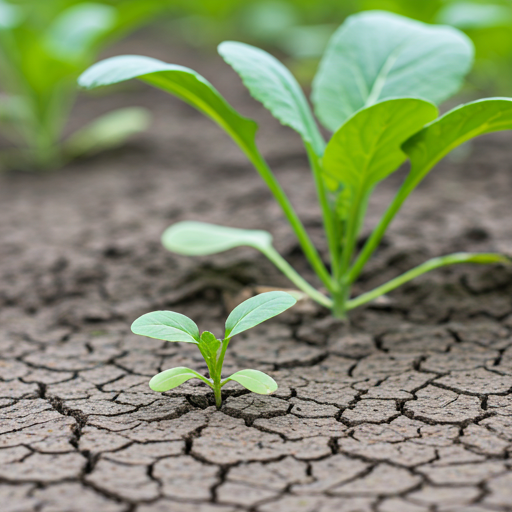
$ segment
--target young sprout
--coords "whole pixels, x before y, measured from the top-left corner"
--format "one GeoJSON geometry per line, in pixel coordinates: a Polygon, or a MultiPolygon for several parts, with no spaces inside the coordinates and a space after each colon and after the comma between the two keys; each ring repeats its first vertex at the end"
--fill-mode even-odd
{"type": "Polygon", "coordinates": [[[367,293],[352,298],[352,289],[369,259],[377,249],[387,229],[408,197],[441,159],[458,146],[479,135],[512,128],[512,98],[490,98],[462,105],[439,117],[437,105],[457,92],[473,61],[473,44],[463,33],[451,27],[429,25],[386,12],[367,11],[348,18],[330,40],[312,85],[312,102],[319,120],[332,135],[327,142],[317,124],[304,93],[290,71],[271,55],[250,45],[228,41],[219,45],[219,53],[239,75],[253,97],[260,102],[283,124],[292,128],[302,137],[308,157],[322,215],[329,261],[323,260],[288,198],[256,145],[257,123],[238,114],[209,82],[193,70],[142,56],[119,56],[97,63],[78,79],[82,86],[92,88],[136,78],[168,92],[196,108],[223,128],[245,154],[270,189],[295,233],[305,256],[327,293],[321,292],[304,279],[274,248],[271,234],[265,231],[238,229],[198,222],[180,222],[167,229],[162,238],[165,248],[186,255],[208,255],[240,246],[250,246],[262,252],[300,289],[339,318],[345,318],[349,310],[362,305],[431,270],[456,263],[494,264],[510,262],[506,255],[491,253],[457,253],[431,259],[367,293]],[[378,184],[400,168],[409,158],[410,172],[360,250],[358,244],[370,197],[378,184]]]}
{"type": "Polygon", "coordinates": [[[236,307],[226,319],[224,338],[219,340],[210,331],[204,331],[200,336],[198,327],[192,320],[181,314],[170,311],[156,311],[143,315],[133,322],[131,329],[133,333],[167,341],[193,343],[197,345],[208,367],[210,379],[192,369],[184,367],[178,367],[166,370],[151,378],[149,385],[153,391],[164,392],[179,386],[190,379],[198,378],[213,389],[217,408],[221,408],[222,402],[221,388],[230,381],[235,381],[254,393],[266,395],[276,391],[278,386],[272,378],[261,371],[250,369],[241,370],[222,380],[222,369],[226,351],[232,337],[245,331],[285,311],[296,303],[296,299],[287,292],[275,291],[260,294],[245,301],[236,307]]]}

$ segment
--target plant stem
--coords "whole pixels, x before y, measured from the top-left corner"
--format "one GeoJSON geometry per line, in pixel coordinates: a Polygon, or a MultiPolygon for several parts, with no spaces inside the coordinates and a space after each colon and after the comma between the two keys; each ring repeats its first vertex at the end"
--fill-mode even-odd
{"type": "Polygon", "coordinates": [[[259,247],[258,248],[273,264],[293,283],[301,290],[304,292],[314,300],[323,306],[329,309],[333,308],[333,301],[317,290],[301,277],[289,264],[271,245],[263,249],[259,247]]]}
{"type": "Polygon", "coordinates": [[[440,267],[461,263],[489,264],[498,263],[511,264],[511,259],[504,255],[493,253],[455,253],[450,255],[434,258],[416,267],[369,292],[363,294],[347,302],[346,309],[351,310],[375,299],[389,292],[407,282],[425,273],[440,267]]]}
{"type": "Polygon", "coordinates": [[[222,405],[222,396],[221,385],[220,380],[214,382],[214,388],[213,386],[214,391],[216,406],[218,410],[220,410],[222,405]]]}
{"type": "Polygon", "coordinates": [[[333,282],[331,277],[317,251],[289,200],[264,159],[259,152],[256,147],[250,147],[240,144],[243,150],[267,185],[285,214],[296,235],[304,253],[310,264],[315,272],[329,291],[333,290],[333,282]]]}
{"type": "Polygon", "coordinates": [[[319,202],[321,207],[323,220],[324,229],[326,234],[329,249],[334,286],[338,285],[339,273],[340,241],[338,236],[333,213],[329,204],[326,191],[325,183],[322,177],[322,170],[318,155],[313,150],[309,143],[305,143],[306,148],[315,183],[319,202]]]}

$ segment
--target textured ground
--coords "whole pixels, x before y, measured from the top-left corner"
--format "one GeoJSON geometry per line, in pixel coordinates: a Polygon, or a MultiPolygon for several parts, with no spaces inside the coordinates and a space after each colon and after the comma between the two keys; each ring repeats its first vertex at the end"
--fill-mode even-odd
{"type": "MultiPolygon", "coordinates": [[[[127,87],[116,96],[119,104],[146,104],[155,110],[155,127],[131,149],[81,163],[52,176],[8,175],[0,178],[0,498],[2,512],[433,512],[512,511],[512,271],[500,268],[457,267],[434,273],[390,295],[389,299],[354,313],[350,326],[341,325],[307,302],[232,342],[224,371],[252,367],[270,371],[280,386],[274,396],[262,398],[232,386],[219,413],[212,405],[212,396],[205,387],[190,383],[162,396],[148,389],[148,379],[159,370],[180,365],[206,370],[196,348],[132,336],[128,326],[139,314],[159,308],[177,310],[194,318],[201,328],[220,334],[223,319],[237,295],[253,285],[289,285],[260,255],[248,249],[198,260],[166,254],[157,241],[163,229],[176,220],[191,218],[272,230],[279,250],[314,282],[286,224],[263,184],[222,132],[188,108],[151,89],[127,87]]],[[[366,290],[431,256],[462,250],[512,250],[510,134],[482,138],[466,161],[443,163],[408,203],[356,291],[366,290]]],[[[216,84],[240,110],[262,121],[261,146],[318,245],[324,247],[312,185],[300,143],[292,132],[277,125],[248,99],[235,78],[219,61],[153,48],[151,55],[195,67],[216,84]]],[[[397,176],[382,186],[370,208],[369,226],[400,183],[397,176]]],[[[111,107],[111,96],[84,101],[77,117],[111,107]]],[[[136,39],[125,49],[137,53],[136,39]]]]}

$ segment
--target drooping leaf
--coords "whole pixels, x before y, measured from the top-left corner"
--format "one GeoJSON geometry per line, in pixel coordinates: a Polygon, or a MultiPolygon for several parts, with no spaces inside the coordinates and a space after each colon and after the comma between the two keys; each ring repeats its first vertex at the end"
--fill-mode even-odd
{"type": "Polygon", "coordinates": [[[98,3],[86,2],[68,8],[61,13],[49,28],[45,42],[46,48],[55,56],[64,60],[72,60],[82,57],[90,48],[97,38],[112,29],[116,25],[117,13],[114,7],[98,3]]]}
{"type": "Polygon", "coordinates": [[[259,101],[283,124],[289,126],[298,132],[304,140],[311,144],[315,152],[320,156],[323,152],[325,143],[319,131],[308,103],[300,86],[289,70],[273,56],[263,50],[247,44],[236,42],[227,41],[219,44],[218,51],[227,63],[231,65],[240,76],[253,97],[259,101]]]}
{"type": "Polygon", "coordinates": [[[248,369],[246,370],[238,371],[226,379],[228,381],[230,380],[235,381],[254,393],[266,395],[270,394],[277,390],[278,386],[274,379],[261,371],[248,369]]]}
{"type": "Polygon", "coordinates": [[[325,53],[314,81],[312,98],[317,115],[327,129],[335,131],[355,112],[380,100],[393,97],[419,97],[437,104],[453,95],[459,88],[464,77],[470,69],[473,58],[473,45],[467,36],[451,27],[429,25],[387,12],[368,11],[349,17],[333,36],[325,53]]]}
{"type": "Polygon", "coordinates": [[[217,353],[222,343],[210,332],[206,331],[201,334],[199,345],[199,349],[204,358],[211,373],[215,365],[217,358],[217,353]]]}
{"type": "Polygon", "coordinates": [[[257,230],[249,230],[226,227],[207,223],[191,221],[185,221],[174,224],[165,231],[162,236],[162,242],[165,248],[173,252],[186,255],[207,255],[225,251],[240,246],[250,246],[262,250],[272,245],[272,238],[271,234],[265,231],[257,230]]]}
{"type": "Polygon", "coordinates": [[[279,291],[273,291],[260,294],[245,301],[236,307],[229,315],[225,325],[226,329],[225,338],[229,338],[255,326],[283,312],[293,306],[297,301],[293,296],[285,292],[279,291]]]}
{"type": "Polygon", "coordinates": [[[199,331],[197,325],[190,319],[182,314],[170,311],[156,311],[143,315],[133,322],[131,329],[133,333],[153,338],[174,342],[178,342],[199,343],[199,331]]]}
{"type": "Polygon", "coordinates": [[[184,367],[177,367],[175,368],[169,369],[159,373],[152,378],[149,383],[150,388],[154,391],[160,392],[164,392],[179,386],[190,379],[197,378],[210,385],[210,384],[204,377],[194,370],[184,367]]]}
{"type": "MultiPolygon", "coordinates": [[[[344,190],[349,189],[352,197],[359,195],[363,198],[371,188],[398,168],[407,157],[400,147],[405,141],[437,116],[437,108],[431,103],[422,100],[410,98],[402,98],[383,101],[360,111],[348,120],[333,136],[326,149],[323,161],[323,167],[328,183],[334,182],[342,185],[344,190]]],[[[353,198],[344,197],[344,209],[353,198]]]]}
{"type": "Polygon", "coordinates": [[[463,143],[482,134],[512,129],[512,99],[506,98],[490,98],[469,103],[455,108],[427,126],[408,140],[403,146],[403,150],[411,159],[411,168],[408,178],[408,182],[416,184],[430,171],[434,165],[452,150],[463,143]]]}
{"type": "Polygon", "coordinates": [[[64,145],[66,154],[72,156],[76,156],[95,153],[120,146],[131,136],[147,129],[150,123],[151,115],[149,110],[141,107],[128,107],[109,112],[101,116],[73,134],[66,140],[64,145]]]}
{"type": "Polygon", "coordinates": [[[166,63],[159,60],[147,57],[134,55],[126,55],[106,59],[94,65],[83,73],[79,78],[79,83],[82,87],[91,88],[122,82],[133,78],[137,78],[178,97],[209,117],[227,131],[235,141],[244,145],[253,147],[257,126],[255,122],[239,115],[224,99],[214,87],[204,78],[196,72],[186,67],[166,63]]]}

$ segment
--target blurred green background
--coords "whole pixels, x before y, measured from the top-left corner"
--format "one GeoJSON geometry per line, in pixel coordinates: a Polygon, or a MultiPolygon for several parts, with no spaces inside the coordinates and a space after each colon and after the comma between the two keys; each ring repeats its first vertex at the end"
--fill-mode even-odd
{"type": "Polygon", "coordinates": [[[144,129],[149,121],[147,113],[132,109],[105,117],[65,139],[66,124],[77,93],[76,77],[97,59],[101,52],[114,42],[139,29],[150,28],[150,36],[200,48],[204,51],[214,51],[217,44],[225,39],[234,39],[257,45],[274,52],[283,59],[302,83],[307,86],[314,75],[318,61],[332,32],[351,14],[364,10],[381,9],[404,15],[424,22],[448,24],[467,32],[476,45],[476,62],[464,91],[467,98],[492,95],[512,96],[512,0],[98,0],[86,2],[82,0],[0,0],[0,130],[2,134],[0,164],[2,168],[50,169],[60,167],[72,158],[120,144],[131,134],[144,129]]]}

